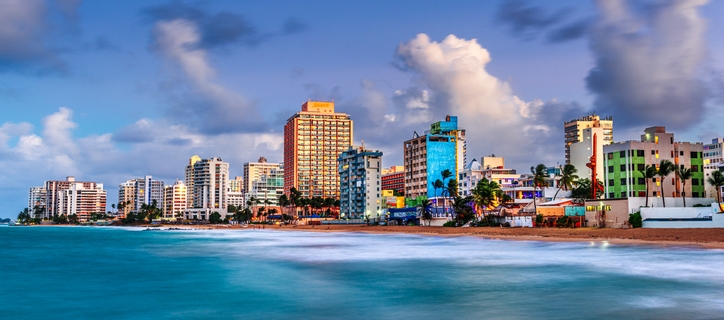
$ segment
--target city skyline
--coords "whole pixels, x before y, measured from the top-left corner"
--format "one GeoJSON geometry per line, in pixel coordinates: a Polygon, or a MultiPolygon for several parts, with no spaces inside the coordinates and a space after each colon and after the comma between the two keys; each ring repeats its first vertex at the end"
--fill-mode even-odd
{"type": "Polygon", "coordinates": [[[355,4],[275,2],[260,4],[172,1],[125,1],[121,3],[77,3],[70,1],[1,1],[0,30],[10,30],[0,33],[0,163],[4,169],[0,177],[0,217],[13,217],[27,200],[27,187],[70,176],[103,183],[111,196],[117,194],[117,184],[135,177],[149,175],[169,183],[182,178],[189,156],[220,157],[230,163],[230,176],[241,175],[243,164],[263,156],[276,163],[282,163],[283,124],[307,99],[335,101],[337,111],[349,114],[355,123],[354,143],[385,152],[385,167],[402,164],[402,142],[446,115],[456,115],[467,132],[468,160],[495,153],[505,157],[509,167],[525,172],[533,158],[548,165],[564,163],[563,122],[594,112],[615,118],[616,141],[635,140],[647,126],[664,125],[684,141],[707,142],[721,135],[714,119],[722,116],[722,97],[724,42],[716,33],[724,24],[718,17],[724,10],[723,2],[687,1],[615,6],[624,2],[609,1],[604,3],[523,1],[445,4],[408,2],[355,4]]]}

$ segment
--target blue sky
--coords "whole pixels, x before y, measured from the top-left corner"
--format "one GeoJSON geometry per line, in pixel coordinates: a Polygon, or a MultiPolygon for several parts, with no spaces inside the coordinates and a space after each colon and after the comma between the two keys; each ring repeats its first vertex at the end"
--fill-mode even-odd
{"type": "Polygon", "coordinates": [[[385,152],[384,166],[401,164],[401,142],[448,114],[458,114],[468,136],[468,160],[491,154],[506,157],[507,165],[525,173],[531,165],[564,162],[562,121],[593,112],[614,117],[615,141],[636,139],[645,126],[666,125],[680,140],[705,141],[723,134],[718,122],[724,109],[724,38],[717,31],[724,30],[723,1],[458,1],[443,4],[438,1],[144,1],[0,0],[0,187],[0,217],[13,217],[26,205],[27,187],[74,174],[77,179],[102,182],[109,191],[108,203],[116,203],[118,183],[147,174],[169,182],[182,177],[185,164],[191,155],[220,156],[231,163],[231,175],[241,175],[243,163],[265,155],[270,161],[281,161],[282,125],[308,99],[335,100],[338,111],[350,113],[355,121],[355,141],[385,152]]]}

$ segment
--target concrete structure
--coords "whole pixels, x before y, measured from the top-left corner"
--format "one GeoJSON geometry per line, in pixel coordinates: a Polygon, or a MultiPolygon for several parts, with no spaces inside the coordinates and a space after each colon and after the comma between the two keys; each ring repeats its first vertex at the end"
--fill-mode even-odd
{"type": "Polygon", "coordinates": [[[32,213],[36,206],[43,208],[45,208],[46,204],[47,195],[47,191],[44,186],[34,186],[29,188],[28,201],[27,207],[32,213]]]}
{"type": "Polygon", "coordinates": [[[46,196],[46,205],[45,218],[63,215],[69,216],[74,214],[78,216],[79,221],[87,221],[90,217],[91,213],[106,213],[106,192],[103,188],[103,184],[94,182],[87,182],[75,181],[75,177],[69,176],[64,181],[60,180],[45,181],[46,196]]]}
{"type": "Polygon", "coordinates": [[[434,181],[442,178],[441,174],[443,170],[450,170],[453,175],[449,178],[456,179],[459,173],[464,170],[466,156],[465,130],[458,127],[457,117],[448,115],[444,121],[440,121],[432,124],[430,130],[420,137],[416,132],[412,139],[405,141],[403,145],[404,153],[405,181],[405,198],[412,199],[425,197],[430,198],[440,196],[433,186],[434,181]]]}
{"type": "MultiPolygon", "coordinates": [[[[585,214],[586,226],[591,227],[622,228],[629,228],[628,221],[629,215],[641,211],[646,205],[646,197],[629,197],[626,198],[589,200],[585,202],[585,214]]],[[[709,206],[716,200],[709,198],[686,198],[687,206],[700,205],[709,206]]],[[[667,209],[672,208],[683,207],[683,198],[670,198],[666,198],[667,209]]],[[[650,197],[648,204],[650,208],[663,208],[662,198],[650,197]]]]}
{"type": "Polygon", "coordinates": [[[117,206],[120,206],[119,213],[123,218],[134,210],[135,206],[134,207],[136,193],[135,190],[135,183],[132,179],[123,183],[118,186],[118,202],[117,206]]]}
{"type": "Polygon", "coordinates": [[[334,102],[308,101],[302,105],[302,110],[288,119],[284,129],[284,193],[288,194],[290,189],[294,187],[300,192],[302,197],[310,197],[339,198],[339,179],[336,161],[340,154],[352,146],[353,138],[353,123],[348,114],[335,112],[334,102]]]}
{"type": "Polygon", "coordinates": [[[194,179],[194,164],[202,159],[197,155],[193,155],[189,160],[189,165],[186,166],[185,173],[185,179],[184,181],[187,187],[187,207],[193,207],[193,201],[194,179]]]}
{"type": "Polygon", "coordinates": [[[260,157],[257,162],[250,162],[244,163],[243,170],[244,175],[244,179],[243,192],[246,193],[250,192],[252,188],[253,182],[261,180],[261,176],[267,175],[274,169],[278,169],[282,167],[282,164],[278,163],[269,163],[265,157],[260,157]]]}
{"type": "MultiPolygon", "coordinates": [[[[717,189],[708,183],[707,178],[715,171],[724,171],[724,157],[722,154],[724,151],[724,138],[713,138],[711,144],[704,144],[703,149],[703,154],[705,190],[706,197],[716,198],[717,189]]],[[[722,189],[717,191],[722,193],[722,189]]]]}
{"type": "Polygon", "coordinates": [[[347,151],[343,152],[337,160],[338,164],[340,180],[340,217],[344,217],[354,219],[373,219],[378,222],[383,215],[382,210],[383,207],[381,193],[381,174],[382,152],[375,150],[366,150],[362,147],[350,147],[347,151]]]}
{"type": "Polygon", "coordinates": [[[123,203],[123,215],[127,214],[132,211],[135,212],[139,212],[144,204],[147,205],[152,205],[155,201],[157,207],[162,209],[165,199],[164,182],[162,181],[152,179],[152,176],[144,176],[146,177],[129,180],[119,185],[119,194],[118,198],[120,203],[123,203]]]}
{"type": "Polygon", "coordinates": [[[191,201],[192,205],[185,210],[186,219],[193,219],[208,220],[209,216],[214,212],[219,212],[223,218],[227,213],[227,199],[229,164],[218,157],[215,158],[196,160],[190,171],[193,172],[193,189],[191,193],[192,199],[191,201]]]}
{"type": "Polygon", "coordinates": [[[641,208],[642,224],[642,228],[724,228],[724,213],[722,213],[717,203],[713,203],[708,207],[703,207],[651,208],[641,208]]]}
{"type": "Polygon", "coordinates": [[[253,181],[250,190],[244,195],[246,200],[253,198],[260,202],[258,203],[267,207],[279,205],[279,198],[284,192],[284,169],[283,165],[277,165],[277,167],[271,169],[266,173],[259,176],[259,178],[253,181]]]}
{"type": "Polygon", "coordinates": [[[472,195],[472,191],[480,180],[484,177],[483,176],[480,163],[474,158],[465,168],[462,172],[458,174],[458,193],[463,197],[472,195]]]}
{"type": "Polygon", "coordinates": [[[165,193],[163,205],[163,217],[166,219],[182,218],[187,207],[187,187],[184,182],[177,179],[173,185],[168,185],[164,187],[165,193]]]}
{"type": "Polygon", "coordinates": [[[505,168],[505,162],[503,157],[496,157],[495,154],[487,157],[483,157],[482,160],[481,169],[482,177],[497,183],[502,187],[511,187],[517,184],[520,176],[515,169],[511,169],[505,168]]]}
{"type": "Polygon", "coordinates": [[[239,176],[234,177],[236,178],[228,180],[227,201],[227,206],[233,206],[237,208],[244,206],[244,189],[245,185],[244,182],[243,177],[239,176]]]}
{"type": "Polygon", "coordinates": [[[404,166],[393,166],[386,169],[382,169],[381,175],[382,173],[381,181],[383,190],[391,190],[396,191],[401,194],[404,194],[404,166]]]}
{"type": "Polygon", "coordinates": [[[658,126],[645,129],[640,141],[631,141],[615,143],[604,147],[603,161],[606,169],[603,179],[606,198],[644,197],[646,192],[646,181],[640,172],[644,170],[646,165],[657,165],[663,160],[669,160],[677,166],[690,168],[692,172],[692,177],[684,188],[674,172],[663,179],[656,177],[654,182],[649,181],[649,197],[661,197],[661,186],[663,182],[665,197],[679,197],[684,194],[694,198],[704,198],[703,146],[701,143],[675,142],[673,133],[667,133],[664,127],[658,126]]]}
{"type": "Polygon", "coordinates": [[[612,143],[610,140],[606,140],[607,136],[605,132],[608,130],[601,127],[591,127],[580,130],[580,141],[569,145],[569,152],[570,160],[569,164],[573,165],[578,170],[577,174],[580,179],[592,179],[592,170],[587,166],[593,153],[594,140],[595,140],[596,150],[598,157],[596,164],[596,175],[600,180],[604,175],[604,168],[602,159],[604,145],[608,145],[612,143]]]}
{"type": "MultiPolygon", "coordinates": [[[[565,145],[565,156],[566,164],[572,164],[571,151],[571,145],[581,142],[584,142],[584,130],[588,128],[601,128],[603,132],[602,142],[597,145],[606,145],[613,142],[613,119],[609,117],[602,119],[597,115],[593,114],[572,120],[564,123],[565,145]]],[[[575,167],[580,171],[583,172],[582,168],[575,167]]]]}

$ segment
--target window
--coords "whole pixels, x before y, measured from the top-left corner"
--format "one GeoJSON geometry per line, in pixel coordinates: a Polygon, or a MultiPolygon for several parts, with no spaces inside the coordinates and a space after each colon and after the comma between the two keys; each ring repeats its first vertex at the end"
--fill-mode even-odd
{"type": "Polygon", "coordinates": [[[671,158],[674,158],[674,152],[672,149],[671,154],[671,158]]]}
{"type": "Polygon", "coordinates": [[[697,165],[692,165],[691,171],[694,172],[699,172],[699,166],[697,165]]]}
{"type": "Polygon", "coordinates": [[[608,153],[607,156],[608,159],[611,160],[613,159],[613,153],[608,153]]]}
{"type": "Polygon", "coordinates": [[[690,157],[693,159],[698,158],[697,155],[698,157],[698,152],[690,152],[690,157]]]}
{"type": "Polygon", "coordinates": [[[645,169],[645,164],[637,164],[637,170],[640,171],[644,171],[645,169]]]}
{"type": "Polygon", "coordinates": [[[646,183],[645,178],[638,178],[638,184],[641,185],[645,185],[646,183]]]}
{"type": "Polygon", "coordinates": [[[621,198],[626,198],[626,192],[621,192],[621,198]]]}
{"type": "Polygon", "coordinates": [[[692,197],[695,198],[699,198],[699,192],[692,192],[692,197]]]}
{"type": "Polygon", "coordinates": [[[699,184],[699,179],[697,178],[692,178],[691,180],[691,184],[694,186],[698,186],[699,184]]]}
{"type": "Polygon", "coordinates": [[[614,184],[614,180],[613,179],[609,179],[608,181],[608,185],[611,186],[615,185],[614,184]]]}
{"type": "Polygon", "coordinates": [[[625,157],[626,155],[626,151],[624,150],[625,151],[620,151],[619,153],[619,157],[625,157]]]}
{"type": "Polygon", "coordinates": [[[625,164],[621,164],[620,167],[620,171],[626,171],[626,166],[625,164]]]}
{"type": "Polygon", "coordinates": [[[675,185],[675,179],[672,179],[671,181],[671,185],[675,185]]]}
{"type": "Polygon", "coordinates": [[[656,154],[655,150],[651,150],[651,155],[655,155],[656,154]]]}
{"type": "Polygon", "coordinates": [[[622,178],[620,179],[621,185],[625,185],[627,184],[626,179],[627,178],[622,178]]]}
{"type": "Polygon", "coordinates": [[[613,166],[609,166],[608,168],[608,172],[611,173],[615,172],[614,171],[614,167],[613,166]]]}
{"type": "Polygon", "coordinates": [[[638,158],[639,157],[643,157],[644,155],[644,150],[636,150],[638,158]]]}
{"type": "Polygon", "coordinates": [[[679,154],[681,156],[685,155],[684,154],[684,151],[680,151],[679,154]]]}
{"type": "Polygon", "coordinates": [[[614,198],[614,193],[612,192],[609,193],[609,198],[614,198]]]}
{"type": "Polygon", "coordinates": [[[670,144],[674,144],[674,138],[673,137],[674,136],[670,137],[670,144]]]}

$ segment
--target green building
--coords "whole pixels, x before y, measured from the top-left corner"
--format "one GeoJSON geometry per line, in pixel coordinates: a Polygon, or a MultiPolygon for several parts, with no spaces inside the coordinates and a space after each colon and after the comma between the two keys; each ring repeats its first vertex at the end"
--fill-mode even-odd
{"type": "Polygon", "coordinates": [[[646,197],[646,180],[640,172],[645,170],[646,165],[657,165],[663,160],[668,160],[680,167],[691,168],[693,178],[685,182],[685,187],[675,173],[663,178],[656,177],[653,181],[649,181],[649,197],[661,197],[661,184],[664,184],[665,197],[682,197],[701,198],[705,197],[703,150],[703,143],[675,142],[673,133],[668,133],[662,125],[645,129],[640,141],[634,141],[620,142],[604,146],[603,150],[604,172],[603,182],[605,189],[605,197],[611,198],[646,197]]]}

